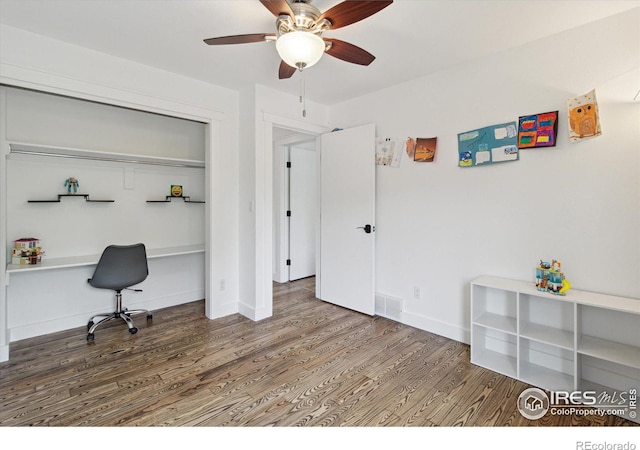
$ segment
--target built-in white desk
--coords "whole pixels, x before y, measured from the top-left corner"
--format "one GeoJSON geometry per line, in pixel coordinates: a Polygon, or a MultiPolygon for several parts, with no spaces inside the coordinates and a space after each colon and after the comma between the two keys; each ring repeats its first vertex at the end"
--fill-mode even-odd
{"type": "MultiPolygon", "coordinates": [[[[19,340],[85,325],[88,318],[113,307],[113,297],[111,293],[91,288],[86,281],[91,275],[102,254],[50,258],[45,255],[41,263],[33,265],[6,265],[7,309],[7,322],[11,341],[19,340]]],[[[144,286],[144,292],[127,298],[127,305],[133,309],[155,310],[204,298],[204,265],[200,259],[204,259],[205,244],[157,248],[147,248],[147,255],[150,265],[150,277],[144,286]]]]}
{"type": "MultiPolygon", "coordinates": [[[[23,273],[27,272],[67,268],[93,265],[97,264],[100,258],[100,254],[76,256],[69,257],[51,258],[43,257],[41,263],[30,265],[19,265],[7,264],[6,273],[23,273]]],[[[204,244],[196,245],[171,247],[151,249],[147,249],[147,258],[150,259],[191,254],[204,252],[204,244]]]]}

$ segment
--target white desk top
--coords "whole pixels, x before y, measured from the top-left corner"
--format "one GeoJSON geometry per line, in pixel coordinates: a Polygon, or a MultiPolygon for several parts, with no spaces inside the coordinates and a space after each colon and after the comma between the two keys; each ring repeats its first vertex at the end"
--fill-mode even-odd
{"type": "MultiPolygon", "coordinates": [[[[71,257],[51,258],[43,257],[41,264],[27,265],[19,265],[7,264],[6,273],[22,273],[34,271],[48,270],[93,265],[97,264],[100,258],[100,253],[95,255],[75,256],[71,257]]],[[[198,253],[204,252],[204,244],[187,246],[173,247],[151,249],[147,249],[147,258],[149,259],[198,253]]]]}

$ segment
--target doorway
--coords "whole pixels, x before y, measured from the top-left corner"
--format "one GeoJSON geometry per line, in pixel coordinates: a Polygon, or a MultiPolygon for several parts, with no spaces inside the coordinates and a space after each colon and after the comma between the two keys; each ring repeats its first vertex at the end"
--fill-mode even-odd
{"type": "Polygon", "coordinates": [[[282,128],[273,127],[273,213],[273,281],[281,283],[314,276],[316,272],[316,242],[318,209],[317,196],[317,167],[316,136],[282,128]]]}

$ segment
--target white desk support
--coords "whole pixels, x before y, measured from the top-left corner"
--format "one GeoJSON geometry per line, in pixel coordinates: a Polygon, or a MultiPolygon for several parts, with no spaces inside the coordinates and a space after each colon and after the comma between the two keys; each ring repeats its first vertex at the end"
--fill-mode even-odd
{"type": "MultiPolygon", "coordinates": [[[[475,364],[550,391],[583,391],[587,390],[627,392],[633,389],[640,390],[640,300],[571,289],[565,297],[538,291],[534,283],[484,276],[471,281],[471,362],[475,364]]],[[[640,404],[637,409],[621,416],[639,423],[640,404]]]]}

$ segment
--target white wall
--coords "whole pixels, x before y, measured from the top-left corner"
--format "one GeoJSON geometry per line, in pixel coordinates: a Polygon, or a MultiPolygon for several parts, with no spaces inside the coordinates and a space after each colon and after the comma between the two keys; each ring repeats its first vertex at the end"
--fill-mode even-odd
{"type": "Polygon", "coordinates": [[[400,168],[377,167],[377,291],[405,299],[403,321],[468,343],[469,313],[469,281],[485,274],[532,281],[538,259],[559,259],[574,288],[640,298],[640,126],[640,104],[631,100],[639,88],[640,60],[640,13],[637,9],[478,61],[460,66],[331,107],[331,126],[346,127],[374,121],[380,137],[439,137],[435,163],[414,163],[404,156],[400,168]],[[522,150],[519,161],[474,168],[457,168],[457,133],[508,121],[517,121],[518,116],[560,110],[558,144],[555,148],[522,150]],[[567,135],[566,99],[584,93],[593,88],[597,89],[603,136],[570,145],[567,135]],[[420,298],[414,298],[414,287],[420,287],[420,298]]]}
{"type": "MultiPolygon", "coordinates": [[[[254,320],[259,320],[271,316],[272,310],[273,192],[273,126],[311,134],[318,134],[328,130],[328,107],[308,101],[306,117],[302,117],[302,110],[297,96],[288,95],[259,85],[241,91],[241,121],[243,128],[240,138],[240,196],[239,200],[240,228],[240,271],[246,278],[242,284],[239,309],[242,314],[254,320]]],[[[294,78],[282,82],[298,82],[294,74],[294,78]]]]}
{"type": "Polygon", "coordinates": [[[205,124],[197,122],[71,98],[14,88],[8,88],[7,97],[7,140],[17,142],[128,154],[200,161],[205,161],[205,124]]]}
{"type": "MultiPolygon", "coordinates": [[[[147,200],[164,200],[172,184],[183,185],[184,194],[194,200],[203,200],[205,196],[205,168],[175,167],[13,154],[7,162],[7,229],[8,244],[11,248],[14,239],[33,235],[40,238],[49,258],[98,254],[110,243],[128,243],[143,242],[150,248],[205,244],[205,205],[178,201],[167,204],[147,203],[147,200]],[[72,176],[79,180],[79,193],[89,194],[93,200],[110,199],[115,203],[88,203],[65,198],[60,204],[42,203],[28,203],[29,200],[48,200],[66,192],[64,181],[72,176]]],[[[5,88],[7,95],[5,121],[6,141],[103,151],[102,157],[109,157],[111,152],[181,158],[203,161],[205,150],[205,124],[14,88],[5,88]]]]}
{"type": "MultiPolygon", "coordinates": [[[[233,91],[122,59],[5,26],[0,26],[0,83],[34,89],[188,119],[209,123],[205,139],[207,167],[205,174],[205,194],[208,200],[205,208],[206,276],[212,280],[225,279],[225,291],[210,281],[205,289],[207,296],[207,316],[214,317],[237,312],[240,279],[238,249],[239,242],[238,225],[238,93],[233,91]]],[[[0,361],[8,356],[8,336],[6,320],[6,296],[3,288],[0,297],[0,361]]],[[[6,185],[5,170],[0,170],[3,199],[0,203],[0,222],[4,225],[6,221],[6,185]]],[[[5,286],[4,260],[0,266],[0,285],[5,286]]],[[[1,157],[9,151],[3,145],[1,157]]],[[[6,252],[3,235],[2,253],[6,252]]]]}

